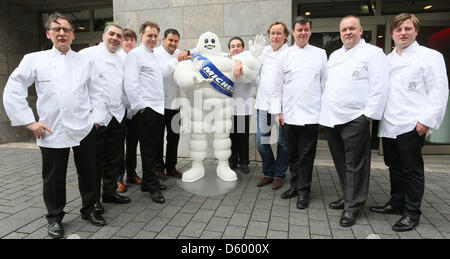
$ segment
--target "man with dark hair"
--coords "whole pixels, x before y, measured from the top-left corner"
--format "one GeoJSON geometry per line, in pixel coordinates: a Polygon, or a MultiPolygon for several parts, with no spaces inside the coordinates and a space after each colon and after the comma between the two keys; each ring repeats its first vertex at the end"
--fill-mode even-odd
{"type": "MultiPolygon", "coordinates": [[[[127,191],[127,187],[125,185],[123,181],[125,170],[127,175],[126,179],[126,183],[141,184],[143,180],[136,174],[137,161],[137,155],[138,137],[136,119],[133,114],[127,102],[126,134],[125,138],[126,144],[125,160],[123,165],[121,174],[118,179],[117,188],[117,193],[123,193],[127,191]]],[[[137,35],[133,30],[129,29],[124,29],[122,45],[121,49],[118,53],[124,63],[124,67],[128,65],[124,61],[131,50],[135,48],[137,40],[137,35]]]]}
{"type": "Polygon", "coordinates": [[[255,138],[258,151],[262,159],[262,169],[263,177],[258,181],[257,186],[261,187],[272,184],[272,189],[276,190],[282,187],[284,183],[284,179],[288,168],[288,151],[287,138],[282,125],[278,128],[277,155],[275,160],[270,141],[271,131],[274,122],[274,118],[269,112],[273,83],[272,79],[275,73],[276,59],[279,54],[289,48],[287,44],[287,38],[289,35],[289,30],[285,24],[280,22],[275,22],[270,25],[268,30],[270,42],[270,45],[266,46],[260,56],[261,61],[263,62],[260,74],[255,106],[257,110],[257,130],[255,138]]]}
{"type": "Polygon", "coordinates": [[[71,44],[74,38],[73,26],[69,18],[57,13],[49,16],[46,26],[46,37],[52,41],[54,47],[50,50],[37,52],[25,55],[21,62],[11,75],[5,88],[3,99],[5,110],[11,121],[12,126],[23,126],[32,131],[42,154],[43,195],[47,211],[48,233],[51,238],[62,238],[64,234],[62,223],[66,201],[66,177],[70,148],[73,149],[75,163],[78,175],[78,181],[82,202],[81,214],[82,218],[97,226],[102,226],[106,224],[104,218],[97,214],[94,209],[94,205],[97,199],[96,147],[95,128],[105,120],[104,99],[101,90],[92,86],[92,82],[99,78],[99,74],[91,62],[83,56],[71,50],[71,44]],[[40,121],[36,122],[33,113],[26,100],[28,89],[34,83],[37,94],[37,111],[40,121]]]}
{"type": "Polygon", "coordinates": [[[141,191],[146,192],[150,191],[152,200],[158,203],[164,203],[165,200],[161,190],[168,188],[164,185],[160,185],[159,180],[156,174],[158,147],[159,138],[163,133],[162,131],[164,123],[164,91],[163,78],[173,72],[178,62],[178,58],[173,57],[165,64],[161,64],[158,57],[153,51],[158,42],[158,37],[160,30],[158,24],[151,22],[145,22],[140,28],[142,44],[138,47],[132,50],[128,55],[125,62],[124,83],[125,91],[128,98],[133,115],[137,117],[138,133],[141,151],[143,174],[141,187],[141,191]]]}
{"type": "Polygon", "coordinates": [[[327,58],[325,50],[309,45],[309,39],[312,33],[311,22],[308,18],[301,16],[294,21],[292,35],[295,40],[295,45],[286,50],[278,56],[273,80],[274,84],[272,93],[270,114],[276,114],[275,119],[279,126],[284,125],[287,135],[289,155],[289,164],[291,175],[291,182],[290,189],[281,194],[281,198],[286,199],[297,197],[297,209],[304,209],[308,208],[311,187],[313,166],[315,157],[318,134],[318,124],[320,113],[320,106],[322,92],[325,86],[327,66],[327,58]]]}
{"type": "Polygon", "coordinates": [[[395,43],[395,48],[388,56],[390,75],[389,94],[388,101],[380,125],[379,135],[382,139],[385,163],[389,167],[391,187],[391,198],[384,206],[373,206],[369,210],[384,214],[398,214],[403,216],[392,227],[394,231],[409,231],[415,228],[419,223],[421,212],[420,208],[425,186],[424,169],[424,164],[421,151],[425,137],[435,130],[439,129],[445,113],[449,94],[445,63],[442,54],[434,50],[419,45],[416,41],[420,25],[419,20],[413,15],[404,13],[395,17],[392,23],[392,37],[395,43]]]}
{"type": "MultiPolygon", "coordinates": [[[[229,164],[231,169],[236,170],[238,169],[238,164],[242,173],[247,174],[250,172],[249,165],[249,136],[250,118],[252,111],[253,85],[256,83],[252,82],[245,84],[235,84],[233,92],[234,105],[232,130],[230,134],[231,144],[231,155],[229,159],[229,164]]],[[[233,37],[228,41],[229,54],[233,60],[239,56],[247,55],[250,53],[244,52],[244,41],[239,37],[233,37]]]]}
{"type": "Polygon", "coordinates": [[[380,120],[385,106],[388,92],[388,83],[389,75],[386,56],[380,48],[366,43],[361,37],[363,31],[358,16],[347,16],[342,19],[340,25],[340,36],[343,43],[342,47],[331,54],[328,63],[327,80],[321,103],[321,111],[319,123],[324,126],[333,160],[339,177],[343,197],[329,204],[331,209],[344,209],[339,222],[342,227],[349,227],[355,224],[357,215],[363,207],[368,195],[370,172],[371,151],[370,146],[370,128],[371,120],[380,120]]]}
{"type": "Polygon", "coordinates": [[[120,195],[116,192],[117,186],[117,180],[123,167],[125,129],[126,113],[125,98],[123,87],[123,62],[118,53],[121,47],[123,35],[123,30],[118,24],[109,24],[105,28],[102,38],[102,43],[97,46],[92,47],[81,50],[80,53],[91,59],[94,64],[96,70],[101,72],[100,78],[94,82],[93,86],[104,92],[106,101],[105,106],[107,113],[104,124],[98,128],[96,137],[97,147],[97,163],[98,185],[98,200],[95,207],[98,213],[103,213],[104,209],[100,201],[100,195],[104,203],[126,204],[131,202],[130,198],[120,195]]]}
{"type": "MultiPolygon", "coordinates": [[[[156,173],[160,180],[166,180],[168,175],[178,178],[182,177],[181,173],[176,169],[178,149],[178,145],[180,136],[180,102],[179,104],[180,92],[179,87],[175,84],[172,72],[163,79],[165,101],[164,120],[158,144],[158,155],[156,173]],[[164,127],[167,131],[166,162],[163,161],[164,137],[164,127]],[[166,174],[163,173],[165,168],[166,174]]],[[[174,29],[169,29],[165,31],[163,39],[163,44],[155,49],[155,52],[163,65],[163,66],[173,58],[178,56],[181,51],[177,49],[179,43],[180,35],[178,31],[174,29]]]]}

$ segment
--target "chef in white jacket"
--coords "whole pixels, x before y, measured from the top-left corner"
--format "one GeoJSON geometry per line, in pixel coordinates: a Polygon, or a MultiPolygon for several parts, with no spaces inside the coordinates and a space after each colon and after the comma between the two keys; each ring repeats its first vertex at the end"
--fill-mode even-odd
{"type": "Polygon", "coordinates": [[[390,76],[389,95],[385,110],[380,124],[379,135],[382,139],[385,163],[389,167],[391,187],[391,198],[385,205],[372,207],[369,209],[375,212],[386,214],[399,214],[403,217],[392,226],[394,231],[408,231],[414,229],[419,223],[421,212],[420,207],[424,192],[424,164],[421,151],[426,135],[439,128],[443,120],[449,95],[448,80],[444,59],[442,54],[434,50],[419,45],[416,40],[420,25],[419,20],[413,15],[404,13],[395,17],[392,23],[392,37],[395,43],[395,48],[388,56],[390,76]]]}
{"type": "Polygon", "coordinates": [[[126,115],[125,97],[123,86],[123,76],[124,72],[123,62],[118,53],[120,49],[123,36],[123,30],[118,24],[110,24],[105,27],[102,37],[102,43],[97,46],[92,47],[81,50],[80,53],[91,59],[94,64],[95,68],[100,74],[100,79],[94,82],[93,87],[103,91],[105,95],[106,118],[103,125],[98,128],[96,137],[97,151],[98,199],[96,206],[96,211],[103,214],[104,210],[100,202],[100,192],[103,190],[101,195],[103,203],[127,204],[131,202],[130,197],[121,196],[116,192],[117,186],[117,180],[123,167],[125,129],[126,115]],[[101,183],[103,180],[103,189],[101,183]]]}
{"type": "Polygon", "coordinates": [[[325,50],[316,47],[309,44],[309,39],[312,33],[310,19],[300,15],[294,22],[292,34],[296,44],[278,55],[274,74],[270,113],[275,114],[276,122],[286,128],[289,154],[289,164],[291,175],[290,189],[281,194],[281,198],[286,199],[297,197],[297,209],[304,209],[308,207],[311,187],[313,167],[316,152],[322,91],[325,86],[327,66],[327,56],[325,50]]]}
{"type": "Polygon", "coordinates": [[[319,123],[324,126],[330,149],[339,177],[343,195],[339,200],[330,203],[330,208],[337,209],[344,209],[340,221],[341,226],[348,227],[354,224],[357,216],[366,201],[368,193],[370,170],[370,120],[380,120],[384,109],[388,91],[388,79],[387,58],[381,49],[365,42],[361,37],[363,31],[358,17],[348,16],[343,18],[340,24],[340,36],[343,43],[342,47],[331,54],[328,62],[327,81],[321,104],[321,113],[319,123]]]}
{"type": "Polygon", "coordinates": [[[160,185],[159,180],[156,175],[156,162],[158,150],[157,144],[159,137],[163,134],[164,112],[165,107],[163,78],[173,72],[179,61],[174,57],[163,66],[158,56],[153,52],[158,42],[158,37],[160,29],[158,24],[151,22],[146,22],[140,26],[140,35],[142,40],[142,44],[131,51],[128,55],[125,62],[128,66],[125,66],[124,83],[125,91],[128,98],[133,115],[137,117],[138,131],[141,153],[143,172],[141,191],[150,192],[152,200],[158,203],[164,203],[165,199],[160,190],[168,188],[164,185],[160,185]]]}
{"type": "MultiPolygon", "coordinates": [[[[168,175],[178,178],[182,177],[181,173],[176,168],[178,152],[178,146],[180,135],[180,89],[176,84],[173,78],[173,72],[163,78],[164,92],[164,103],[165,107],[164,114],[164,121],[162,133],[159,137],[157,166],[156,171],[158,177],[163,180],[166,180],[168,175]],[[166,158],[165,164],[163,159],[164,139],[164,127],[167,131],[166,158]],[[166,175],[164,172],[165,169],[166,175]]],[[[163,65],[172,60],[180,54],[180,50],[177,49],[180,38],[180,35],[178,31],[174,29],[167,29],[164,33],[163,44],[155,49],[155,53],[157,54],[163,65]]]]}
{"type": "Polygon", "coordinates": [[[77,170],[82,202],[81,213],[83,219],[88,220],[93,224],[101,226],[106,224],[105,220],[95,212],[94,207],[97,198],[96,187],[96,168],[95,161],[96,155],[95,128],[94,124],[102,124],[105,118],[103,90],[92,87],[92,82],[98,79],[99,75],[90,61],[83,56],[71,50],[71,44],[74,38],[73,25],[70,19],[60,14],[56,13],[49,16],[45,26],[47,38],[52,41],[54,47],[50,50],[37,52],[25,55],[18,67],[12,73],[7,83],[3,96],[3,101],[6,113],[11,120],[12,126],[24,126],[33,132],[41,151],[43,163],[43,191],[44,201],[47,209],[48,231],[49,236],[53,238],[62,238],[64,234],[62,223],[66,201],[66,175],[70,149],[73,148],[75,162],[77,170]],[[32,111],[27,102],[28,88],[34,83],[38,97],[37,104],[38,121],[37,123],[32,111]]]}
{"type": "Polygon", "coordinates": [[[284,51],[288,49],[287,38],[289,35],[289,30],[285,24],[281,22],[275,22],[270,25],[268,30],[270,41],[270,45],[266,46],[259,58],[262,62],[255,105],[257,112],[257,131],[255,137],[257,148],[262,160],[262,169],[263,177],[257,182],[257,186],[261,187],[272,184],[272,189],[276,190],[282,187],[286,176],[286,172],[288,168],[288,151],[287,138],[282,130],[283,126],[278,127],[277,154],[275,159],[270,142],[271,130],[274,123],[274,119],[273,115],[269,113],[273,82],[272,77],[274,76],[277,56],[284,51]]]}

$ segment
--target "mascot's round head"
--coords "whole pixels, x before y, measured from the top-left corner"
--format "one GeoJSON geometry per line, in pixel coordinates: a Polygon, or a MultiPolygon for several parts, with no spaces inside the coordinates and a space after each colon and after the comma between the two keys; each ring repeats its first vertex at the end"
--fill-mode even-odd
{"type": "Polygon", "coordinates": [[[221,51],[221,45],[219,41],[219,39],[217,35],[211,32],[206,32],[200,36],[198,43],[196,47],[200,54],[205,55],[219,55],[221,51]]]}

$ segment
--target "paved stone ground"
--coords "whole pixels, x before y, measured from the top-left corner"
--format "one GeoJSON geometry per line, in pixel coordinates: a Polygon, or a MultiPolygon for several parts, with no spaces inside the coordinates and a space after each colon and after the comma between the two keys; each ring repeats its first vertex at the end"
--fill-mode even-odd
{"type": "MultiPolygon", "coordinates": [[[[66,215],[63,222],[65,227],[66,235],[76,234],[85,239],[123,239],[173,239],[177,238],[236,239],[248,238],[293,239],[365,239],[371,234],[376,234],[383,239],[407,239],[450,238],[450,168],[445,172],[427,172],[425,196],[422,205],[423,214],[420,225],[412,232],[398,233],[392,231],[391,226],[400,217],[374,214],[368,210],[369,206],[384,203],[388,198],[390,188],[387,170],[372,169],[369,198],[355,225],[350,228],[341,228],[338,223],[341,212],[327,208],[328,203],[337,199],[339,186],[337,175],[333,167],[327,166],[315,166],[310,206],[308,210],[297,210],[296,199],[282,200],[279,195],[289,187],[285,185],[281,190],[273,191],[269,186],[261,188],[255,186],[261,175],[261,163],[252,163],[250,175],[241,175],[242,182],[238,189],[228,194],[216,197],[202,197],[186,192],[178,186],[176,179],[170,178],[164,182],[169,188],[164,192],[167,202],[163,204],[157,204],[151,201],[148,193],[141,193],[137,186],[130,186],[127,193],[132,199],[132,203],[127,205],[117,205],[105,204],[108,226],[96,228],[80,218],[79,210],[81,206],[74,163],[71,155],[67,179],[67,198],[66,215]]],[[[46,212],[42,197],[41,158],[39,150],[8,148],[1,147],[0,152],[0,239],[48,239],[45,216],[46,212]]],[[[189,168],[190,160],[182,159],[177,165],[183,172],[189,168]]]]}

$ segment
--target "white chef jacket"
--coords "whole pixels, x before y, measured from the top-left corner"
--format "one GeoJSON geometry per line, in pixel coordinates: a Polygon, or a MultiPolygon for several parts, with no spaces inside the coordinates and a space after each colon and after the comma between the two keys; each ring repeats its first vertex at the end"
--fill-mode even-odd
{"type": "Polygon", "coordinates": [[[179,61],[174,57],[167,62],[162,62],[154,52],[155,51],[149,49],[143,44],[129,52],[125,62],[124,87],[134,116],[139,110],[149,107],[155,111],[163,115],[165,106],[164,97],[164,93],[163,78],[167,76],[174,71],[179,61]]]}
{"type": "MultiPolygon", "coordinates": [[[[233,115],[240,116],[247,116],[252,114],[252,109],[254,93],[254,87],[257,83],[256,79],[251,82],[246,84],[238,83],[234,83],[233,93],[234,109],[233,115]]],[[[242,61],[241,58],[245,59],[245,56],[251,55],[249,51],[245,51],[237,55],[230,57],[234,60],[242,61]]]]}
{"type": "Polygon", "coordinates": [[[27,102],[28,89],[34,82],[38,98],[36,104],[39,121],[49,126],[53,133],[45,132],[45,139],[37,139],[38,146],[48,148],[66,148],[76,146],[88,135],[96,123],[104,122],[105,115],[103,90],[92,87],[92,81],[98,80],[99,75],[90,61],[84,56],[70,50],[65,55],[53,47],[51,50],[37,52],[25,55],[22,61],[10,76],[4,91],[3,100],[6,113],[11,120],[11,126],[22,126],[36,122],[33,113],[27,102]]]}
{"type": "Polygon", "coordinates": [[[99,80],[94,81],[93,87],[103,88],[105,96],[106,117],[104,123],[101,125],[107,126],[111,121],[113,117],[120,123],[124,118],[126,109],[125,104],[125,96],[123,86],[123,78],[124,70],[122,58],[116,53],[111,53],[104,44],[99,44],[101,45],[83,49],[79,53],[84,55],[88,58],[91,59],[94,64],[95,68],[99,73],[99,80]]]}
{"type": "Polygon", "coordinates": [[[270,103],[272,92],[273,82],[272,77],[274,73],[276,65],[276,59],[279,54],[283,51],[288,49],[289,47],[286,42],[278,51],[274,51],[271,45],[266,46],[261,54],[259,58],[262,62],[261,70],[260,72],[258,81],[259,81],[256,99],[255,105],[256,109],[267,111],[270,109],[270,103]]]}
{"type": "Polygon", "coordinates": [[[386,56],[380,48],[366,43],[362,38],[359,43],[352,48],[348,50],[344,46],[331,54],[328,63],[327,78],[325,90],[322,97],[321,110],[319,122],[323,126],[331,127],[349,122],[363,115],[375,120],[380,120],[382,116],[387,98],[389,77],[388,65],[386,56]]]}
{"type": "MultiPolygon", "coordinates": [[[[180,107],[179,101],[180,95],[180,89],[173,79],[173,73],[168,74],[163,80],[165,99],[164,101],[165,105],[165,109],[178,110],[180,107]]],[[[174,58],[178,56],[181,51],[177,49],[172,55],[162,46],[155,48],[155,52],[161,60],[161,62],[167,63],[174,58]]]]}
{"type": "Polygon", "coordinates": [[[418,122],[430,128],[429,134],[434,130],[439,129],[444,117],[449,94],[448,81],[444,59],[442,54],[434,50],[421,46],[416,41],[403,51],[400,57],[395,48],[388,56],[390,75],[390,86],[388,101],[380,124],[379,133],[379,137],[395,138],[399,135],[414,130],[418,122]]]}
{"type": "Polygon", "coordinates": [[[122,60],[123,62],[124,63],[127,56],[127,52],[126,52],[121,48],[118,52],[118,54],[122,60]]]}
{"type": "Polygon", "coordinates": [[[320,114],[322,90],[325,86],[327,71],[327,56],[324,50],[308,44],[303,49],[295,45],[278,55],[273,80],[273,87],[270,114],[278,114],[282,113],[285,123],[293,125],[303,126],[307,124],[318,124],[320,114]]]}

